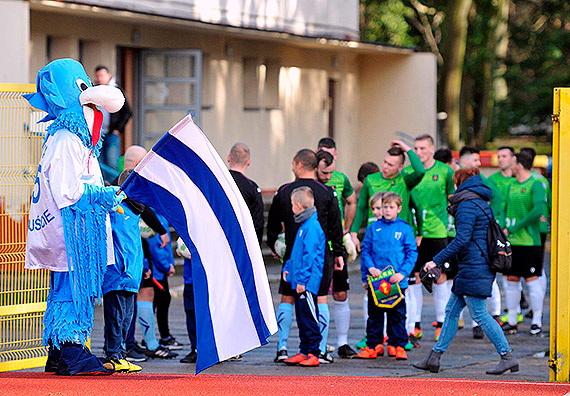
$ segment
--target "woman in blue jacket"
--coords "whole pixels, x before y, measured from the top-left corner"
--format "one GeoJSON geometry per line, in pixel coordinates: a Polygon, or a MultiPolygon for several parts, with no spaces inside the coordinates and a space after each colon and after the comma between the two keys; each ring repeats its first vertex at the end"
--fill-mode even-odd
{"type": "Polygon", "coordinates": [[[487,231],[490,218],[495,218],[488,204],[492,195],[490,188],[484,184],[477,168],[461,169],[456,172],[454,178],[457,188],[456,192],[450,199],[449,213],[455,217],[457,235],[450,244],[425,265],[424,269],[428,270],[437,267],[441,267],[452,258],[457,258],[459,265],[459,271],[454,281],[452,292],[446,308],[446,315],[441,334],[439,339],[428,356],[412,365],[417,368],[434,372],[439,372],[441,355],[447,350],[457,331],[460,312],[467,306],[473,318],[487,335],[501,356],[501,360],[495,368],[488,370],[487,374],[499,375],[509,370],[513,372],[520,370],[518,363],[499,324],[492,318],[487,309],[487,298],[491,296],[492,286],[495,276],[488,265],[487,250],[487,231]]]}

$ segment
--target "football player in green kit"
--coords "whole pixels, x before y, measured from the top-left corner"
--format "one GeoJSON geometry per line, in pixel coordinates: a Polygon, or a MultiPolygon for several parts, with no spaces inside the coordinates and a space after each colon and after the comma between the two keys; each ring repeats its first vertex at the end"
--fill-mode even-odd
{"type": "MultiPolygon", "coordinates": [[[[413,190],[417,195],[423,208],[422,212],[423,226],[421,238],[418,250],[418,257],[414,273],[410,280],[410,293],[415,297],[416,309],[416,328],[413,334],[417,337],[422,336],[421,325],[421,317],[423,301],[423,297],[419,274],[421,267],[426,263],[432,260],[434,256],[447,246],[448,227],[447,198],[456,191],[453,179],[454,171],[447,165],[434,159],[435,147],[433,138],[429,135],[421,135],[416,138],[414,144],[414,151],[420,159],[425,169],[425,173],[422,179],[413,190]]],[[[433,288],[434,299],[436,314],[436,339],[438,338],[445,315],[445,307],[450,296],[450,292],[445,273],[444,272],[433,288]]],[[[408,166],[402,173],[406,175],[414,171],[408,166]]]]}
{"type": "Polygon", "coordinates": [[[530,303],[533,313],[530,335],[539,335],[542,330],[542,312],[545,290],[538,279],[542,272],[543,265],[541,251],[540,218],[544,213],[547,202],[547,194],[544,184],[531,175],[532,157],[527,152],[515,153],[516,160],[512,170],[515,180],[510,184],[507,196],[504,223],[506,233],[512,246],[513,265],[507,276],[506,298],[508,313],[508,322],[503,325],[503,330],[508,334],[516,334],[518,330],[517,316],[522,288],[519,280],[524,277],[529,289],[530,303]]]}
{"type": "MultiPolygon", "coordinates": [[[[336,169],[336,159],[338,155],[335,141],[331,138],[323,138],[318,142],[317,153],[317,179],[334,190],[338,199],[343,229],[343,235],[347,234],[354,219],[357,202],[356,194],[347,176],[336,169]],[[346,213],[343,207],[346,201],[346,213]]],[[[350,326],[350,317],[351,313],[348,295],[349,286],[348,265],[348,258],[345,254],[344,260],[345,264],[342,270],[334,270],[332,282],[334,305],[333,312],[337,333],[337,344],[339,358],[353,358],[358,355],[348,344],[348,334],[350,326]]],[[[318,296],[319,314],[325,310],[328,314],[327,296],[318,296]]],[[[323,352],[326,357],[326,344],[323,352]]]]}

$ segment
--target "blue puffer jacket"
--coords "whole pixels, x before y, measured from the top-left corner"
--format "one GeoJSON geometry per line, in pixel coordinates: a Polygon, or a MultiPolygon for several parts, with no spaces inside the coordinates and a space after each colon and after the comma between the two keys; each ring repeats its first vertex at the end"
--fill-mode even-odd
{"type": "Polygon", "coordinates": [[[459,271],[453,285],[452,292],[458,296],[465,295],[469,296],[486,297],[491,296],[492,284],[495,278],[495,273],[490,270],[487,261],[487,231],[490,218],[494,218],[488,203],[492,196],[491,189],[484,184],[480,176],[476,175],[471,177],[461,184],[450,201],[461,201],[456,208],[455,221],[457,234],[455,238],[447,247],[434,257],[433,261],[440,267],[455,256],[459,263],[459,271]],[[458,199],[463,196],[466,200],[458,199]],[[486,215],[481,208],[485,209],[486,215]]]}
{"type": "Polygon", "coordinates": [[[324,262],[324,255],[326,244],[325,235],[319,222],[317,213],[316,212],[303,222],[296,235],[292,250],[291,256],[283,268],[283,272],[288,271],[287,282],[291,284],[294,291],[298,284],[305,286],[306,290],[317,296],[322,277],[324,262]]]}
{"type": "Polygon", "coordinates": [[[382,270],[388,266],[392,266],[396,272],[404,275],[404,279],[399,283],[402,290],[408,288],[408,278],[412,270],[417,259],[417,249],[412,227],[408,225],[405,221],[399,218],[393,221],[381,218],[368,226],[362,243],[361,266],[362,281],[367,283],[367,276],[370,275],[369,270],[372,267],[382,270]]]}

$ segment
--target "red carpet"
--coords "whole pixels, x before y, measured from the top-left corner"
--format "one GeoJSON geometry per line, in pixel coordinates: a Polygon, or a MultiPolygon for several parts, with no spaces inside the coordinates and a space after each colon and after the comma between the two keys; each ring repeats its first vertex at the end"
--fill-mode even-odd
{"type": "Polygon", "coordinates": [[[330,395],[354,396],[457,395],[534,395],[570,395],[570,384],[555,384],[531,382],[518,382],[495,380],[428,379],[408,378],[341,377],[307,376],[200,375],[162,374],[116,374],[105,377],[57,377],[50,374],[13,372],[0,374],[0,396],[24,395],[29,396],[39,395],[54,396],[103,396],[107,395],[118,396],[135,395],[139,396],[194,395],[246,396],[267,395],[307,396],[330,395]]]}

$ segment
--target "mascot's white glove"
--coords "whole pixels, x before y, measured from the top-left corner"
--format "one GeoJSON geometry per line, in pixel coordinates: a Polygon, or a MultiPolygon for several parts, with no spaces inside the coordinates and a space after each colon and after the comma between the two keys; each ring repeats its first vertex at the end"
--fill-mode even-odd
{"type": "Polygon", "coordinates": [[[357,252],[356,247],[351,237],[350,233],[348,233],[343,236],[344,245],[348,255],[348,261],[351,263],[355,261],[358,255],[357,252]]]}

